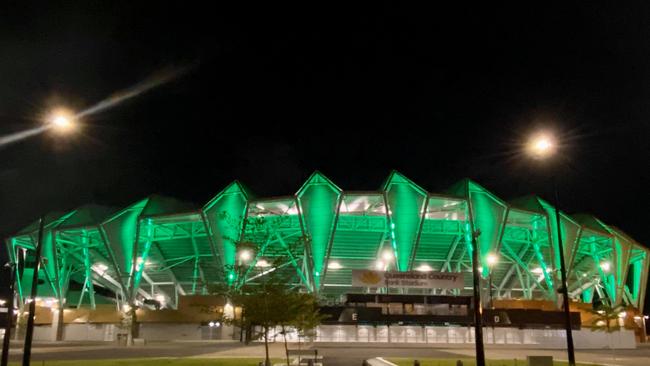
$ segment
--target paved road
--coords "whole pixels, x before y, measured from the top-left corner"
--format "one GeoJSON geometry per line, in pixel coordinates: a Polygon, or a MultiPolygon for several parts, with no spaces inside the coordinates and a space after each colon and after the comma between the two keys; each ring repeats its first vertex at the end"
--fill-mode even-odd
{"type": "MultiPolygon", "coordinates": [[[[264,353],[264,345],[257,344],[246,346],[236,342],[221,341],[217,342],[170,342],[150,343],[142,347],[121,347],[100,342],[77,342],[43,343],[35,344],[32,352],[34,361],[49,360],[116,359],[150,357],[181,357],[204,358],[237,357],[262,357],[264,353]]],[[[359,366],[364,359],[375,357],[424,358],[470,358],[474,356],[474,349],[466,346],[451,348],[434,348],[429,345],[364,344],[317,344],[316,346],[324,357],[325,366],[359,366]]],[[[633,366],[650,366],[650,347],[643,346],[633,350],[601,350],[579,351],[576,354],[577,361],[612,365],[633,366]]],[[[558,360],[566,360],[566,351],[520,349],[493,346],[486,348],[486,357],[493,359],[525,359],[527,355],[551,355],[558,360]]],[[[272,357],[282,358],[285,352],[281,344],[273,344],[270,348],[272,357]]],[[[21,344],[12,344],[10,359],[19,361],[22,351],[21,344]]]]}

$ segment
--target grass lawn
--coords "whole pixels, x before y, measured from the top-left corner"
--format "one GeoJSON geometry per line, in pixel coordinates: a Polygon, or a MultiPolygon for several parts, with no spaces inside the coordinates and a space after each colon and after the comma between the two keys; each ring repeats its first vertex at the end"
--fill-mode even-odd
{"type": "MultiPolygon", "coordinates": [[[[201,366],[205,365],[210,366],[258,366],[259,362],[264,358],[226,358],[220,359],[216,358],[208,359],[167,358],[133,358],[135,359],[107,360],[77,360],[55,361],[32,361],[31,364],[35,366],[201,366]]],[[[21,364],[20,362],[10,362],[9,366],[17,366],[21,364]]],[[[272,363],[278,363],[283,361],[272,359],[272,363]]]]}
{"type": "MultiPolygon", "coordinates": [[[[419,360],[421,366],[456,366],[457,359],[432,359],[422,358],[417,360],[419,360]]],[[[486,360],[487,366],[527,366],[526,360],[516,360],[511,359],[509,360],[486,360]]],[[[414,358],[387,358],[387,360],[400,366],[413,366],[414,358]]],[[[475,366],[475,359],[461,359],[464,366],[475,366]]],[[[554,361],[554,365],[559,366],[564,366],[569,364],[566,362],[554,361]]],[[[592,364],[586,365],[586,364],[577,363],[577,365],[584,366],[595,366],[592,364]]]]}

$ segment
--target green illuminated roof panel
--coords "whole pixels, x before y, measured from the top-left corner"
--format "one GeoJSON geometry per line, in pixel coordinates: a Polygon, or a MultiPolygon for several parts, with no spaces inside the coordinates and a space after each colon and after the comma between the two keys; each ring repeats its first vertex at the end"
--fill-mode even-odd
{"type": "MultiPolygon", "coordinates": [[[[246,280],[253,284],[262,279],[264,262],[289,255],[292,260],[276,270],[287,275],[292,285],[327,296],[369,290],[351,287],[351,269],[428,269],[463,272],[468,287],[471,283],[469,242],[471,229],[479,231],[478,242],[484,279],[490,274],[496,296],[538,299],[554,299],[559,263],[558,241],[554,207],[538,197],[532,196],[506,203],[474,182],[464,179],[443,195],[430,194],[395,171],[378,192],[343,192],[320,173],[314,173],[294,196],[254,199],[235,181],[200,210],[175,199],[152,196],[117,212],[95,205],[83,206],[65,215],[59,213],[47,215],[43,246],[45,267],[39,279],[47,281],[38,289],[42,295],[52,295],[65,291],[67,274],[76,281],[85,281],[84,268],[93,267],[93,283],[116,291],[126,290],[128,298],[163,295],[172,302],[176,290],[185,293],[201,292],[208,284],[219,282],[239,284],[246,280]],[[256,247],[254,261],[242,267],[247,273],[233,273],[237,262],[236,243],[241,241],[256,247]],[[498,255],[498,262],[490,271],[485,260],[489,252],[498,255]],[[393,258],[384,259],[384,251],[393,252],[393,258]],[[254,223],[260,220],[265,224],[260,228],[254,223]]],[[[561,213],[561,229],[571,295],[589,303],[599,297],[614,304],[629,304],[638,308],[643,305],[650,261],[650,252],[623,232],[589,215],[576,215],[575,219],[561,213]]],[[[36,240],[38,222],[34,222],[5,243],[10,255],[28,268],[36,240]],[[23,252],[20,247],[28,249],[26,261],[23,252]]],[[[17,288],[20,294],[29,284],[29,274],[23,273],[17,288]]],[[[410,294],[422,293],[417,290],[406,290],[410,294]]]]}
{"type": "Polygon", "coordinates": [[[332,237],[333,230],[341,195],[341,190],[320,173],[316,172],[309,179],[297,194],[297,199],[299,203],[305,230],[310,238],[310,252],[313,265],[312,269],[313,273],[314,288],[319,290],[321,284],[320,277],[325,271],[325,261],[332,237]]]}
{"type": "Polygon", "coordinates": [[[389,229],[391,237],[397,269],[401,271],[406,271],[410,269],[411,261],[418,238],[423,217],[427,194],[424,190],[399,173],[393,172],[384,187],[387,203],[388,213],[390,220],[390,224],[389,229]]]}
{"type": "Polygon", "coordinates": [[[208,228],[214,244],[221,258],[225,272],[229,272],[228,278],[232,281],[234,278],[232,272],[235,262],[236,252],[236,248],[235,244],[239,239],[241,235],[247,208],[247,196],[241,185],[237,182],[233,182],[220,193],[203,208],[203,210],[208,228]]]}

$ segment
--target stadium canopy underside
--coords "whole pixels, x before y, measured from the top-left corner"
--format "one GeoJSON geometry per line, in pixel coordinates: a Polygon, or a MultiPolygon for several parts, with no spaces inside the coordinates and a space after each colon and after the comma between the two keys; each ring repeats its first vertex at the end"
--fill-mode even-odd
{"type": "MultiPolygon", "coordinates": [[[[555,210],[547,201],[533,196],[505,202],[471,180],[462,180],[442,194],[431,194],[398,172],[392,172],[380,190],[368,192],[345,192],[320,173],[316,171],[293,196],[260,199],[252,197],[236,180],[200,209],[168,197],[151,196],[120,210],[91,205],[81,207],[70,212],[49,214],[45,218],[39,297],[48,297],[70,306],[95,306],[99,294],[114,294],[117,305],[156,300],[168,307],[175,307],[181,295],[206,294],[212,284],[239,286],[245,283],[254,284],[270,272],[283,271],[295,288],[333,299],[344,293],[385,292],[449,294],[471,294],[470,238],[472,230],[481,233],[478,237],[482,275],[494,298],[556,300],[559,281],[559,258],[555,210]],[[351,287],[351,269],[409,270],[463,272],[465,279],[465,290],[371,289],[351,287]],[[71,283],[82,284],[72,302],[69,288],[71,283]],[[239,252],[244,247],[251,252],[244,262],[239,252]],[[488,256],[496,256],[499,262],[489,266],[488,256]],[[282,265],[274,266],[274,258],[283,258],[282,265]]],[[[598,302],[642,308],[650,263],[648,250],[620,230],[588,215],[568,215],[561,213],[560,221],[571,297],[585,303],[598,302]]],[[[18,298],[23,304],[31,287],[38,227],[36,222],[5,241],[10,257],[16,264],[18,298]]]]}

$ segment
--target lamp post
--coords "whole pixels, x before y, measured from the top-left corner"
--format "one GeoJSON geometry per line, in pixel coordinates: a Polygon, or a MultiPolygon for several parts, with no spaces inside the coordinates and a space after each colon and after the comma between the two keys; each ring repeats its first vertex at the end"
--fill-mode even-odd
{"type": "Polygon", "coordinates": [[[471,243],[473,286],[474,325],[475,335],[476,363],[477,366],[485,366],[485,355],[483,337],[483,331],[482,329],[483,325],[481,299],[481,286],[479,270],[479,259],[477,239],[480,234],[480,230],[474,231],[472,226],[472,236],[471,243]]]}
{"type": "Polygon", "coordinates": [[[8,366],[8,355],[10,343],[12,322],[13,320],[14,294],[15,272],[15,264],[10,262],[5,265],[5,266],[10,272],[9,276],[10,280],[9,289],[10,298],[6,300],[7,310],[7,327],[5,330],[3,342],[2,353],[2,357],[0,363],[1,366],[8,366]]]}
{"type": "Polygon", "coordinates": [[[32,281],[31,294],[29,300],[29,306],[26,332],[24,344],[22,366],[30,366],[31,356],[32,340],[34,327],[34,323],[36,299],[38,287],[38,278],[41,259],[42,245],[44,226],[44,216],[39,219],[38,237],[36,245],[35,258],[35,264],[33,272],[32,281]]]}
{"type": "MultiPolygon", "coordinates": [[[[38,289],[38,280],[41,258],[44,224],[45,219],[42,215],[39,220],[39,224],[37,240],[35,251],[35,263],[32,280],[31,294],[29,300],[27,325],[25,337],[22,364],[24,366],[29,366],[31,359],[32,340],[33,336],[36,300],[38,289]]],[[[48,128],[52,129],[56,134],[68,134],[74,131],[77,125],[74,114],[68,110],[63,108],[59,108],[54,110],[46,117],[44,122],[48,128]]],[[[60,308],[59,310],[63,312],[62,305],[64,304],[59,304],[60,308]]],[[[12,299],[14,295],[12,290],[12,299]]]]}
{"type": "MultiPolygon", "coordinates": [[[[562,239],[561,224],[559,205],[559,191],[556,178],[553,175],[554,203],[557,232],[561,279],[561,285],[558,291],[562,296],[563,305],[563,309],[565,317],[565,327],[567,344],[568,362],[570,366],[575,366],[575,357],[571,323],[568,293],[568,288],[565,263],[562,239]]],[[[556,150],[556,144],[552,136],[545,134],[539,134],[532,137],[527,147],[527,151],[532,158],[539,160],[545,160],[552,156],[556,150]]]]}

